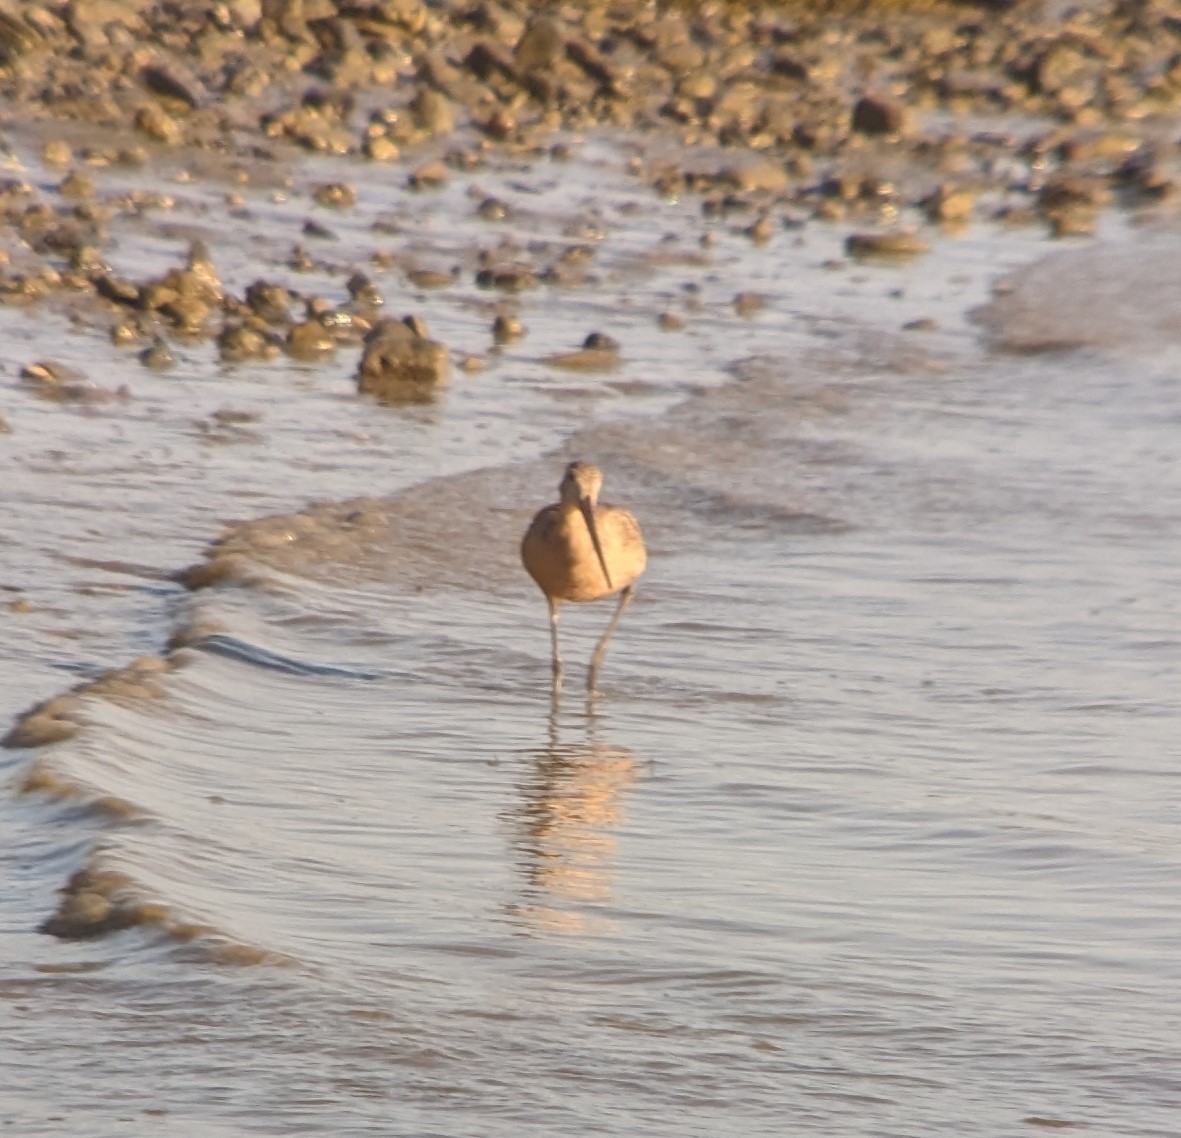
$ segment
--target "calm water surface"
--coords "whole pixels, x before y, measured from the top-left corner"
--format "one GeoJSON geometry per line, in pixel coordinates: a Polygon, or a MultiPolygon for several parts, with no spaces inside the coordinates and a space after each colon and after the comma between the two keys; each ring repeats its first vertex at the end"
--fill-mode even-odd
{"type": "MultiPolygon", "coordinates": [[[[525,310],[539,340],[428,411],[375,411],[314,376],[289,389],[279,373],[223,375],[208,400],[266,405],[260,440],[212,448],[183,433],[177,395],[149,377],[125,420],[57,412],[54,427],[91,448],[57,460],[34,407],[10,410],[21,490],[0,564],[15,584],[41,565],[43,608],[11,631],[12,712],[94,668],[160,649],[174,621],[220,631],[182,654],[160,701],[89,701],[79,737],[37,752],[7,752],[3,826],[2,1116],[17,1134],[591,1135],[1034,1135],[1054,1124],[1097,1135],[1176,1135],[1181,1108],[1178,644],[1181,640],[1181,342],[1139,314],[1176,299],[1168,234],[1055,254],[1022,276],[979,327],[963,318],[997,273],[1051,251],[1036,241],[980,233],[914,269],[825,270],[840,233],[784,234],[770,259],[725,232],[700,283],[696,323],[680,337],[652,331],[652,314],[676,299],[683,266],[632,276],[627,265],[653,236],[651,217],[612,214],[627,367],[611,377],[554,377],[535,358],[609,320],[567,295],[557,313],[525,310]],[[563,618],[570,689],[550,707],[545,606],[515,562],[518,533],[576,453],[607,470],[604,497],[629,504],[643,520],[652,562],[587,708],[577,674],[610,610],[570,607],[563,618]],[[389,542],[306,575],[264,565],[258,584],[186,595],[151,575],[190,561],[221,520],[364,493],[383,495],[389,542]],[[57,886],[88,858],[160,908],[162,922],[75,944],[36,935],[57,886]],[[1112,277],[1140,295],[1136,321],[1099,298],[1079,334],[1083,292],[1112,277]],[[80,519],[140,480],[161,516],[113,508],[81,538],[80,519]],[[54,773],[72,800],[15,792],[31,763],[54,773]],[[740,287],[767,293],[767,312],[743,324],[728,309],[740,287]],[[104,795],[135,811],[120,821],[88,805],[104,795]],[[936,313],[940,332],[900,333],[904,321],[936,313]],[[183,475],[196,454],[205,467],[200,486],[183,475]],[[1029,352],[1040,338],[1075,349],[1029,352]]],[[[650,204],[664,227],[696,217],[693,207],[650,204]]],[[[434,317],[472,332],[454,301],[434,317]]]]}

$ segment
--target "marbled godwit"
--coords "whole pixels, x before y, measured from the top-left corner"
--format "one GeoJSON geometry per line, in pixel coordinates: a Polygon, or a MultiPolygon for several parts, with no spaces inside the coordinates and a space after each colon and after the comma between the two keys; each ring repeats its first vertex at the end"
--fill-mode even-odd
{"type": "Polygon", "coordinates": [[[596,677],[609,641],[634,594],[633,585],[646,568],[646,553],[639,525],[631,513],[620,507],[597,502],[603,476],[597,467],[583,462],[570,463],[559,486],[560,500],[538,511],[522,540],[521,553],[525,568],[544,593],[549,608],[554,692],[560,690],[562,669],[558,638],[558,607],[562,601],[589,602],[620,592],[619,603],[592,656],[587,679],[588,694],[594,691],[596,677]]]}

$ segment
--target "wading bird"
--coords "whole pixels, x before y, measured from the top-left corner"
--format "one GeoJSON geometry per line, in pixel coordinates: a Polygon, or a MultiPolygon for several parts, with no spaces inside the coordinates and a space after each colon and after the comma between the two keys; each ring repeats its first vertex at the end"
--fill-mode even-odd
{"type": "Polygon", "coordinates": [[[597,674],[611,637],[634,594],[634,584],[646,567],[646,551],[639,526],[632,513],[618,506],[597,503],[602,477],[599,468],[577,460],[568,465],[559,488],[559,501],[538,511],[522,540],[521,554],[524,567],[546,596],[550,620],[554,695],[561,689],[562,667],[558,637],[558,608],[562,601],[589,602],[620,593],[618,605],[592,656],[587,679],[588,694],[594,691],[597,674]]]}

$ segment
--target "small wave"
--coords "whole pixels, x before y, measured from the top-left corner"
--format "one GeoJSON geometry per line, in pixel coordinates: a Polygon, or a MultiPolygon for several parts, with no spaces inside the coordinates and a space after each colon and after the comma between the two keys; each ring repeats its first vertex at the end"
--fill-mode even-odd
{"type": "Polygon", "coordinates": [[[15,723],[0,741],[0,748],[11,749],[34,748],[65,741],[75,736],[84,724],[83,706],[86,697],[97,697],[124,704],[161,697],[162,689],[158,681],[161,675],[171,670],[176,662],[169,658],[145,656],[125,666],[107,671],[95,679],[75,686],[62,694],[38,703],[18,717],[15,723]]]}
{"type": "Polygon", "coordinates": [[[188,647],[294,676],[323,677],[337,677],[370,681],[379,679],[382,673],[375,670],[299,660],[262,647],[224,633],[211,633],[194,642],[189,642],[188,647]]]}
{"type": "Polygon", "coordinates": [[[74,872],[60,891],[61,899],[55,911],[42,922],[37,931],[65,940],[87,940],[135,928],[154,930],[164,934],[170,941],[188,946],[206,962],[227,965],[292,965],[297,963],[287,955],[235,940],[209,924],[185,918],[158,901],[148,899],[131,875],[103,864],[102,851],[96,851],[82,868],[74,872]]]}
{"type": "MultiPolygon", "coordinates": [[[[38,796],[58,806],[47,822],[65,826],[74,835],[80,830],[109,834],[155,822],[152,814],[134,802],[70,772],[68,760],[74,740],[85,730],[104,730],[94,722],[94,700],[130,709],[163,699],[166,693],[162,680],[182,659],[174,652],[165,657],[145,657],[105,673],[27,710],[0,741],[7,750],[34,749],[39,752],[15,782],[20,794],[38,796]]],[[[159,900],[130,873],[107,864],[103,848],[92,835],[84,863],[69,875],[55,910],[40,923],[37,931],[64,940],[87,940],[138,927],[162,933],[172,945],[182,945],[204,962],[239,965],[295,963],[292,957],[233,938],[210,923],[187,916],[159,900]]],[[[363,671],[291,661],[222,635],[208,649],[291,674],[320,676],[340,674],[365,679],[363,671]]]]}

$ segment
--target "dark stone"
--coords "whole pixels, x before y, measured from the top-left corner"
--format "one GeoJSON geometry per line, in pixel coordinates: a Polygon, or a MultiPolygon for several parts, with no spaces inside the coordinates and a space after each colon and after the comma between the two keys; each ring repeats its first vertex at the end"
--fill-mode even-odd
{"type": "Polygon", "coordinates": [[[871,96],[863,96],[854,106],[852,117],[852,128],[856,131],[869,135],[894,135],[903,133],[906,123],[905,109],[899,104],[871,96]]]}

